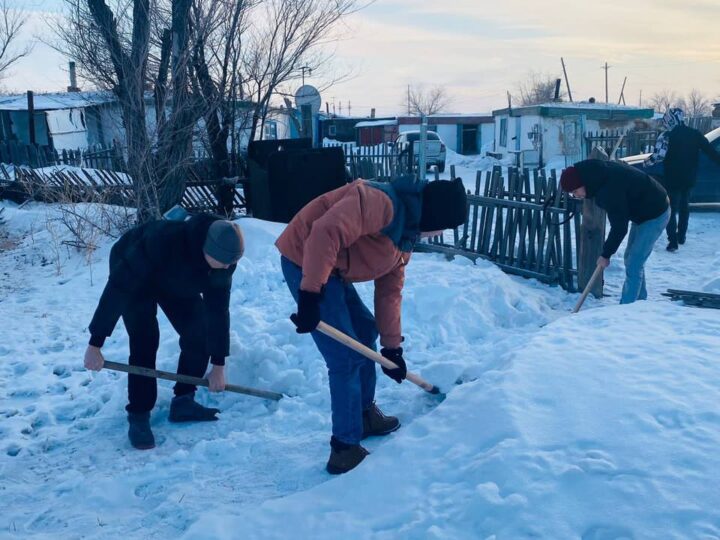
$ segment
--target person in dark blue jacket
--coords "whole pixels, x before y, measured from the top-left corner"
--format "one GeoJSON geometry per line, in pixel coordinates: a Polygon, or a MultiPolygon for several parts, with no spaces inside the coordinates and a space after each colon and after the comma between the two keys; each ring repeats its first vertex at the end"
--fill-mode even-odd
{"type": "MultiPolygon", "coordinates": [[[[86,368],[98,371],[102,369],[104,361],[101,348],[122,316],[129,337],[130,365],[154,368],[159,344],[159,329],[156,317],[158,305],[180,336],[179,374],[204,377],[210,359],[213,365],[208,377],[210,391],[221,391],[225,388],[224,365],[229,352],[229,304],[232,275],[245,248],[242,233],[236,224],[213,216],[199,215],[184,221],[158,220],[141,225],[125,233],[114,245],[110,254],[110,275],[89,327],[91,335],[84,362],[86,368]]],[[[150,412],[156,403],[157,384],[154,378],[131,374],[128,378],[128,406],[129,436],[131,444],[138,449],[154,448],[155,442],[149,423],[150,412]]],[[[183,383],[176,383],[170,409],[170,422],[217,420],[218,409],[203,407],[194,400],[195,386],[183,383]]]]}

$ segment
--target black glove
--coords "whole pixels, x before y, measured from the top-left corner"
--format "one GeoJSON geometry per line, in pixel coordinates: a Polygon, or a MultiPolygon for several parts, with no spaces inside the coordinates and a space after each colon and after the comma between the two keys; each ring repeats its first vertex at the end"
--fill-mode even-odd
{"type": "Polygon", "coordinates": [[[291,321],[297,326],[296,332],[300,334],[309,333],[315,330],[320,320],[320,312],[319,305],[321,297],[321,293],[317,293],[299,290],[298,303],[298,311],[290,316],[291,321]]]}
{"type": "Polygon", "coordinates": [[[405,361],[402,356],[403,352],[403,348],[399,347],[394,349],[381,348],[381,355],[391,361],[399,367],[395,369],[389,369],[383,366],[381,366],[384,373],[399,384],[407,377],[407,369],[405,361]]]}

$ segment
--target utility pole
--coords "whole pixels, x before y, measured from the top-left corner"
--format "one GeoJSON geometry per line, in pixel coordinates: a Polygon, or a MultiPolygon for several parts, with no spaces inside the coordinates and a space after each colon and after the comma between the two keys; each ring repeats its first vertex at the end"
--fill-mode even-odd
{"type": "Polygon", "coordinates": [[[642,107],[642,88],[640,91],[639,102],[639,106],[642,107]]]}
{"type": "Polygon", "coordinates": [[[607,62],[606,61],[604,67],[600,68],[605,70],[605,92],[606,98],[605,103],[609,103],[608,82],[608,70],[613,66],[608,66],[607,62]]]}
{"type": "Polygon", "coordinates": [[[302,84],[304,87],[305,83],[305,73],[306,69],[308,71],[308,75],[311,76],[312,72],[312,68],[311,68],[308,66],[302,66],[298,69],[300,69],[302,73],[302,84]]]}
{"type": "Polygon", "coordinates": [[[348,101],[348,116],[351,116],[351,103],[352,102],[348,101]]]}
{"type": "Polygon", "coordinates": [[[626,86],[627,77],[625,77],[623,82],[621,90],[620,95],[618,102],[618,106],[622,101],[624,105],[625,103],[624,92],[625,84],[626,86]]]}
{"type": "Polygon", "coordinates": [[[342,115],[342,111],[343,107],[342,108],[342,103],[343,102],[339,101],[339,114],[342,115]]]}
{"type": "Polygon", "coordinates": [[[561,62],[565,79],[567,89],[568,93],[569,101],[573,103],[573,100],[566,69],[565,62],[564,64],[564,60],[561,56],[561,62]]]}

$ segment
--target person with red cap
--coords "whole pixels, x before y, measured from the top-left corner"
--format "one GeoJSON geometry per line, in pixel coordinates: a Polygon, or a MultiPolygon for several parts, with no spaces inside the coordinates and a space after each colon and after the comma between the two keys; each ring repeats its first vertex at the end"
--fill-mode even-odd
{"type": "Polygon", "coordinates": [[[374,362],[315,330],[321,320],[373,349],[379,334],[382,355],[397,365],[398,369],[381,368],[387,376],[399,383],[405,379],[407,371],[403,355],[401,327],[401,303],[406,267],[415,243],[423,236],[435,236],[445,229],[457,227],[465,222],[467,215],[466,191],[461,180],[418,182],[412,177],[402,177],[388,183],[357,180],[311,201],[291,221],[276,243],[281,255],[281,266],[288,288],[299,306],[291,318],[299,333],[310,333],[328,367],[332,415],[331,453],[326,468],[332,474],[344,473],[355,467],[369,454],[359,442],[369,436],[387,435],[400,427],[399,418],[384,415],[374,402],[376,371],[374,362]],[[364,304],[352,283],[374,281],[374,316],[364,304]]]}
{"type": "Polygon", "coordinates": [[[670,218],[669,200],[665,189],[653,178],[637,169],[620,162],[613,162],[594,159],[587,159],[563,170],[560,181],[561,188],[575,197],[593,199],[598,206],[606,211],[611,228],[597,263],[605,269],[609,266],[610,260],[627,234],[630,222],[632,223],[624,256],[626,276],[620,303],[626,304],[647,298],[646,279],[644,265],[670,218]]]}
{"type": "MultiPolygon", "coordinates": [[[[229,305],[232,275],[244,251],[244,238],[238,225],[215,216],[197,215],[185,221],[159,220],[148,222],[126,232],[112,247],[109,259],[109,277],[89,327],[91,335],[84,359],[86,369],[100,371],[105,363],[101,348],[122,316],[129,338],[129,365],[154,368],[160,338],[157,317],[158,305],[180,336],[179,374],[203,378],[210,360],[212,367],[208,375],[210,391],[222,391],[225,387],[224,364],[229,353],[230,325],[229,305]]],[[[156,445],[150,426],[150,413],[157,399],[157,381],[153,378],[130,373],[128,377],[128,435],[132,446],[138,449],[150,449],[156,445]]],[[[168,417],[171,422],[214,421],[219,410],[202,406],[194,400],[196,386],[177,382],[168,417]]]]}

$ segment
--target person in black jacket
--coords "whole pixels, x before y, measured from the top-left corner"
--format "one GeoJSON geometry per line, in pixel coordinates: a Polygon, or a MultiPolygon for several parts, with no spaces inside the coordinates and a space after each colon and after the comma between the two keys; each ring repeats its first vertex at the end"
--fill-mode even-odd
{"type": "Polygon", "coordinates": [[[624,256],[626,272],[626,279],[622,290],[621,303],[626,304],[647,298],[644,264],[652,252],[653,246],[667,224],[670,213],[668,197],[663,187],[650,176],[623,163],[588,159],[564,170],[560,181],[562,189],[579,198],[589,198],[606,211],[611,228],[603,247],[602,255],[598,258],[598,265],[606,268],[628,232],[628,223],[633,222],[624,256]]]}
{"type": "MultiPolygon", "coordinates": [[[[159,330],[156,315],[159,305],[181,338],[178,374],[204,377],[210,358],[213,366],[208,376],[210,391],[221,391],[225,388],[224,365],[229,352],[229,303],[232,275],[244,249],[243,233],[236,224],[212,216],[200,215],[183,222],[162,220],[146,223],[125,233],[111,249],[109,277],[89,327],[91,336],[84,360],[86,368],[98,371],[103,367],[104,360],[101,350],[106,337],[110,336],[119,318],[123,319],[129,338],[131,365],[154,368],[159,344],[159,330]]],[[[145,449],[154,447],[154,438],[148,421],[157,397],[157,384],[154,378],[130,374],[128,378],[128,404],[129,438],[134,448],[145,449]]],[[[170,409],[170,422],[217,420],[218,409],[206,408],[194,401],[195,385],[176,383],[170,409]]]]}
{"type": "Polygon", "coordinates": [[[664,114],[663,121],[665,129],[658,137],[653,154],[643,163],[643,167],[650,167],[662,161],[664,169],[663,183],[668,193],[671,203],[671,216],[666,230],[668,239],[667,251],[676,251],[679,244],[685,244],[689,218],[689,205],[690,193],[696,182],[700,152],[704,153],[715,162],[720,164],[720,153],[714,149],[706,137],[697,130],[684,125],[684,112],[678,108],[671,108],[664,114]]]}

